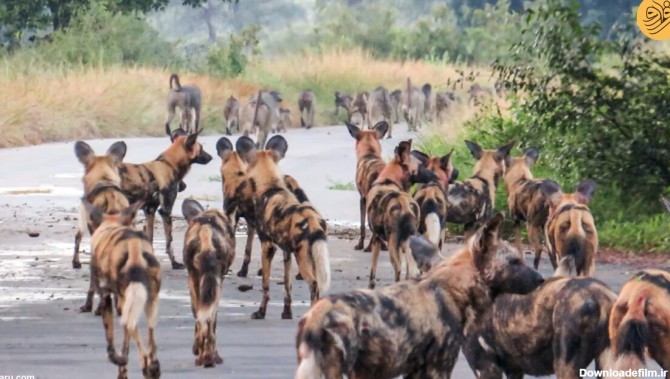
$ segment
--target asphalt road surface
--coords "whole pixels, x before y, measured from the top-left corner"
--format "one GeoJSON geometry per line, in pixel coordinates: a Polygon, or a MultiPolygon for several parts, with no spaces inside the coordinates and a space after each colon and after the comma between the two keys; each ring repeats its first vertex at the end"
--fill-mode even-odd
{"type": "MultiPolygon", "coordinates": [[[[84,268],[73,270],[70,262],[77,219],[83,169],[74,155],[72,142],[1,150],[0,193],[0,377],[30,375],[36,378],[116,378],[116,369],[106,358],[104,334],[101,319],[90,314],[77,313],[88,285],[88,252],[82,256],[84,268]],[[29,237],[28,232],[39,233],[38,237],[29,237]]],[[[158,352],[163,378],[292,378],[296,368],[295,333],[298,320],[308,309],[310,293],[302,281],[294,284],[294,320],[281,320],[282,292],[282,269],[277,257],[272,270],[271,303],[265,320],[250,320],[250,314],[257,309],[261,294],[261,278],[254,275],[244,279],[229,274],[224,281],[217,334],[219,350],[225,360],[224,364],[211,369],[195,367],[192,353],[193,323],[186,284],[186,272],[172,270],[164,250],[164,234],[158,217],[154,248],[163,268],[163,285],[161,290],[157,334],[158,352]],[[248,293],[237,290],[242,283],[254,286],[248,293]]],[[[358,221],[358,193],[354,190],[330,190],[335,185],[353,184],[355,166],[354,143],[344,126],[293,130],[284,134],[290,144],[287,156],[280,164],[282,171],[297,178],[314,204],[328,220],[331,229],[344,230],[355,228],[358,221]]],[[[222,199],[219,177],[220,159],[216,156],[215,145],[219,136],[205,136],[200,139],[214,158],[206,167],[195,165],[185,180],[188,186],[179,196],[175,209],[174,250],[180,261],[185,224],[179,213],[183,198],[193,196],[207,207],[221,207],[222,199]]],[[[345,233],[330,237],[329,245],[333,275],[332,293],[366,286],[371,255],[353,250],[355,242],[345,233]]],[[[129,150],[125,161],[137,163],[154,159],[170,142],[165,138],[125,138],[129,150]]],[[[603,264],[597,267],[597,276],[618,291],[621,285],[636,269],[624,266],[603,264]]],[[[382,255],[379,269],[379,286],[391,283],[391,268],[387,255],[382,255]]],[[[390,158],[395,144],[403,138],[419,139],[397,130],[393,139],[382,141],[385,156],[390,158]]],[[[474,377],[462,355],[451,377],[468,379],[474,377]]],[[[131,378],[141,377],[135,346],[131,346],[129,372],[131,378]]],[[[88,141],[97,153],[102,154],[115,139],[88,141]]],[[[233,266],[235,273],[241,264],[244,236],[238,237],[237,258],[233,266]]],[[[260,266],[258,258],[259,245],[256,240],[250,270],[253,274],[260,266]]],[[[447,255],[462,247],[451,243],[443,249],[447,255]]],[[[541,270],[544,275],[550,275],[549,262],[543,259],[541,270]]],[[[115,322],[117,349],[121,334],[115,322]]],[[[81,247],[88,251],[88,235],[81,247]]],[[[146,337],[146,328],[141,324],[141,329],[146,337]]]]}

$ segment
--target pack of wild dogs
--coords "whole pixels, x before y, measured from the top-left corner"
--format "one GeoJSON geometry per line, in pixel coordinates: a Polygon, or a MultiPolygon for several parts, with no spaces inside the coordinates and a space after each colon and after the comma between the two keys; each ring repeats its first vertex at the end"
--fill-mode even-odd
{"type": "MultiPolygon", "coordinates": [[[[360,239],[354,248],[372,252],[368,288],[324,296],[331,282],[326,222],[294,177],[282,173],[278,165],[288,152],[287,140],[279,134],[267,139],[259,132],[255,142],[245,134],[234,143],[222,136],[215,146],[221,161],[223,209],[206,209],[194,199],[182,201],[182,213],[188,225],[183,242],[183,263],[178,262],[172,250],[172,209],[192,164],[208,164],[213,158],[197,140],[201,131],[198,109],[195,111],[195,125],[170,130],[175,108],[200,107],[200,93],[196,86],[181,86],[175,74],[169,83],[177,82],[168,97],[167,148],[154,160],[136,165],[124,162],[127,147],[123,141],[112,144],[104,155],[97,155],[86,142],[75,142],[75,155],[84,166],[81,224],[75,238],[73,268],[80,268],[79,249],[84,230],[91,234],[90,286],[82,312],[91,312],[96,292],[100,299],[96,314],[102,316],[109,360],[118,366],[118,378],[126,378],[130,339],[137,343],[144,378],[160,378],[155,333],[162,270],[152,246],[155,213],[161,214],[166,238],[165,248],[173,269],[187,268],[192,313],[196,322],[192,349],[196,366],[211,367],[224,362],[216,347],[217,311],[224,277],[231,270],[236,252],[235,228],[243,217],[248,227],[243,261],[238,276],[248,275],[253,240],[257,234],[261,244],[262,299],[253,319],[265,319],[269,298],[271,262],[279,247],[284,265],[284,320],[292,318],[292,258],[298,263],[299,278],[308,284],[312,307],[299,321],[296,340],[298,366],[295,379],[449,378],[461,350],[477,378],[519,378],[555,374],[558,378],[576,378],[594,360],[598,369],[628,370],[643,366],[649,357],[670,371],[670,273],[658,270],[641,270],[626,283],[618,295],[594,277],[598,238],[594,219],[588,206],[595,192],[595,182],[585,179],[573,192],[564,192],[554,180],[534,178],[531,169],[540,155],[537,149],[529,148],[520,157],[512,154],[515,142],[491,150],[465,141],[476,162],[471,177],[460,182],[450,154],[433,157],[412,148],[412,140],[399,141],[390,162],[383,159],[380,140],[390,134],[392,123],[382,118],[366,128],[352,122],[357,117],[345,104],[351,117],[345,128],[354,140],[356,161],[355,181],[360,195],[360,239]],[[502,236],[503,214],[495,211],[494,194],[501,178],[508,192],[509,216],[514,220],[516,238],[511,245],[502,236]],[[463,249],[447,258],[441,256],[447,223],[463,224],[467,240],[463,249]],[[381,251],[388,250],[396,284],[375,290],[377,263],[381,251]],[[521,228],[524,223],[534,253],[534,269],[526,265],[521,249],[521,228]],[[536,270],[545,249],[556,274],[545,280],[536,270]],[[119,317],[124,339],[119,353],[114,342],[114,313],[119,317]],[[149,339],[146,346],[137,328],[142,312],[145,316],[149,339]],[[142,231],[133,226],[140,208],[147,218],[142,231]],[[366,248],[366,224],[373,233],[366,248]]],[[[267,103],[277,100],[278,93],[260,91],[255,95],[254,118],[272,117],[275,108],[267,103]]],[[[375,101],[366,111],[369,126],[375,101]]]]}

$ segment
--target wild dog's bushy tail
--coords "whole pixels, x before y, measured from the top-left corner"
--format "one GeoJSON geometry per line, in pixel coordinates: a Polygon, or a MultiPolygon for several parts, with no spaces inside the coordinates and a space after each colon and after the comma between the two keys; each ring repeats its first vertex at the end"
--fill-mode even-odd
{"type": "Polygon", "coordinates": [[[397,246],[403,246],[403,244],[408,243],[410,237],[417,234],[417,220],[415,215],[412,211],[412,207],[410,203],[409,197],[405,196],[398,197],[400,208],[400,214],[398,220],[397,246]]]}
{"type": "Polygon", "coordinates": [[[319,239],[312,244],[311,252],[315,267],[315,274],[319,291],[324,292],[330,288],[331,276],[329,258],[329,253],[326,240],[324,239],[319,239]]]}
{"type": "Polygon", "coordinates": [[[644,367],[645,363],[645,352],[649,335],[649,331],[648,322],[644,314],[646,297],[641,296],[631,303],[618,328],[615,332],[615,336],[610,336],[612,340],[614,351],[609,366],[612,370],[619,370],[638,369],[644,367]]]}
{"type": "Polygon", "coordinates": [[[196,318],[201,327],[207,328],[207,323],[215,318],[218,306],[218,302],[220,294],[220,275],[221,269],[216,258],[216,252],[213,241],[213,231],[209,225],[202,225],[198,233],[200,245],[200,251],[197,257],[197,266],[200,272],[199,295],[199,307],[196,311],[196,318]]]}
{"type": "Polygon", "coordinates": [[[176,85],[175,86],[178,91],[181,89],[181,86],[179,78],[177,74],[175,73],[173,73],[170,77],[169,83],[170,89],[173,89],[173,81],[176,85]]]}
{"type": "Polygon", "coordinates": [[[424,201],[420,204],[421,208],[421,215],[425,215],[423,221],[425,230],[424,234],[434,245],[438,246],[441,238],[441,230],[442,228],[438,211],[438,203],[433,199],[428,199],[424,198],[424,201]]]}
{"type": "Polygon", "coordinates": [[[146,285],[147,285],[148,277],[145,267],[134,265],[127,269],[128,279],[130,283],[127,287],[124,294],[124,302],[121,317],[121,325],[125,326],[130,330],[135,330],[142,312],[144,310],[148,296],[146,285]]]}
{"type": "Polygon", "coordinates": [[[322,378],[323,374],[321,367],[322,354],[317,344],[321,344],[323,334],[326,320],[328,314],[333,308],[333,302],[329,299],[325,298],[316,302],[306,314],[304,315],[299,323],[296,339],[296,346],[299,364],[296,372],[295,379],[309,379],[322,378]]]}

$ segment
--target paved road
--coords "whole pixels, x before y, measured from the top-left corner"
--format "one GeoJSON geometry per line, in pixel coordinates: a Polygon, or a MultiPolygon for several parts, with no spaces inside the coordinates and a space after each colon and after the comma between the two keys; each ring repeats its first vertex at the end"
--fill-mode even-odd
{"type": "MultiPolygon", "coordinates": [[[[82,169],[73,154],[72,142],[0,150],[3,169],[0,173],[0,242],[0,375],[34,375],[39,378],[115,378],[115,367],[106,360],[104,336],[100,319],[88,314],[80,314],[76,311],[83,300],[88,277],[86,264],[82,270],[73,270],[70,265],[72,242],[76,223],[78,198],[81,194],[82,169]],[[39,238],[29,238],[27,230],[40,232],[39,238]]],[[[282,275],[278,262],[273,266],[271,303],[266,320],[250,320],[249,316],[256,308],[260,299],[260,277],[242,279],[232,276],[225,279],[219,319],[218,340],[225,363],[213,369],[195,368],[190,350],[193,322],[189,306],[185,271],[172,271],[163,249],[162,227],[158,222],[155,249],[164,269],[157,334],[158,353],[164,378],[292,378],[295,368],[294,334],[298,319],[308,308],[308,290],[301,281],[294,286],[294,320],[280,320],[283,287],[278,284],[282,275]],[[236,289],[241,284],[253,284],[253,291],[242,293],[236,289]]],[[[315,204],[332,225],[354,225],[358,219],[358,194],[354,191],[328,190],[334,183],[345,184],[353,181],[355,162],[352,140],[344,126],[291,131],[285,134],[290,150],[279,166],[300,181],[315,204]]],[[[354,240],[330,238],[334,292],[366,286],[370,255],[353,251],[354,240]]],[[[176,209],[180,210],[180,200],[193,195],[208,206],[220,207],[222,198],[217,176],[220,160],[216,157],[208,166],[195,166],[186,179],[188,187],[179,197],[176,209]]],[[[128,150],[126,162],[141,162],[155,158],[168,142],[167,138],[127,138],[128,150]]],[[[632,269],[626,267],[601,265],[597,275],[618,290],[632,269]]],[[[380,263],[380,285],[391,283],[391,267],[386,257],[380,263]]],[[[175,223],[176,253],[180,256],[185,225],[179,218],[175,223]]],[[[473,378],[462,356],[454,373],[453,378],[473,378]]],[[[382,141],[384,150],[388,155],[399,140],[408,136],[396,131],[396,138],[382,141]]],[[[130,377],[140,377],[134,346],[131,350],[130,377]]],[[[114,140],[88,141],[98,153],[104,151],[114,140]]],[[[202,137],[205,148],[214,155],[217,136],[202,137]]],[[[259,268],[257,240],[251,268],[259,268]]],[[[449,245],[444,249],[447,254],[459,249],[459,245],[449,245]]],[[[548,261],[542,261],[542,272],[549,275],[548,261]]],[[[238,247],[244,245],[244,236],[238,236],[238,247]]],[[[240,265],[239,257],[234,266],[235,271],[240,265]]],[[[87,238],[81,246],[88,247],[87,238]]]]}

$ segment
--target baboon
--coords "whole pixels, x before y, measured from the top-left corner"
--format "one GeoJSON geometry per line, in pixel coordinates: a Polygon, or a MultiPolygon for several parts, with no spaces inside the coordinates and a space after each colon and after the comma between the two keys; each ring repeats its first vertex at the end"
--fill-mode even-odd
{"type": "Polygon", "coordinates": [[[408,124],[408,129],[415,132],[418,128],[419,124],[423,119],[423,112],[425,105],[425,94],[419,89],[412,86],[410,78],[407,78],[407,87],[401,92],[401,110],[404,117],[408,124]]]}
{"type": "Polygon", "coordinates": [[[493,93],[492,89],[487,87],[482,87],[479,83],[475,83],[471,85],[468,91],[469,97],[468,104],[473,105],[480,105],[485,99],[489,99],[493,97],[493,93]]]}
{"type": "Polygon", "coordinates": [[[291,126],[292,122],[290,109],[282,107],[278,109],[279,116],[278,114],[278,121],[276,125],[276,129],[273,130],[274,133],[282,132],[286,132],[287,128],[291,126]]]}
{"type": "Polygon", "coordinates": [[[400,104],[401,95],[402,91],[399,89],[395,89],[397,90],[392,91],[389,95],[391,101],[392,113],[392,123],[394,124],[398,124],[400,120],[399,110],[400,104]]]}
{"type": "Polygon", "coordinates": [[[244,136],[248,136],[255,130],[257,135],[256,142],[259,146],[264,146],[266,140],[271,131],[276,130],[276,126],[279,121],[279,114],[278,110],[282,99],[280,95],[277,91],[259,91],[255,97],[250,99],[249,103],[243,108],[240,117],[242,132],[244,136]]]}
{"type": "Polygon", "coordinates": [[[301,114],[301,127],[309,129],[314,125],[315,111],[316,101],[316,97],[313,91],[309,89],[302,91],[300,95],[298,100],[298,104],[299,110],[301,114]]]}
{"type": "Polygon", "coordinates": [[[372,129],[374,125],[375,125],[382,121],[386,122],[389,126],[387,138],[391,138],[392,130],[392,114],[393,110],[390,97],[387,89],[381,86],[375,89],[371,94],[367,105],[368,111],[368,129],[372,129]]]}
{"type": "Polygon", "coordinates": [[[366,123],[369,96],[369,92],[361,92],[356,95],[353,101],[349,114],[350,123],[359,127],[364,128],[366,123]]]}
{"type": "Polygon", "coordinates": [[[192,130],[191,124],[187,125],[187,128],[183,128],[188,134],[195,130],[199,130],[200,115],[201,109],[201,93],[199,88],[195,85],[181,85],[177,74],[171,74],[169,82],[170,90],[167,99],[167,106],[168,114],[166,122],[166,128],[170,128],[170,124],[173,120],[175,116],[175,110],[178,106],[182,111],[182,117],[185,109],[192,109],[195,113],[195,123],[192,130]],[[173,87],[173,82],[175,86],[173,87]]]}
{"type": "Polygon", "coordinates": [[[453,106],[456,101],[455,93],[448,91],[446,92],[440,92],[436,93],[435,98],[435,106],[434,108],[435,120],[440,123],[444,123],[445,115],[453,106]]]}
{"type": "Polygon", "coordinates": [[[339,112],[339,107],[344,108],[347,113],[347,122],[350,122],[350,117],[352,104],[353,100],[352,97],[346,94],[336,91],[334,95],[335,95],[335,111],[334,113],[336,117],[339,112]]]}
{"type": "Polygon", "coordinates": [[[238,133],[240,130],[240,106],[239,102],[235,97],[231,95],[227,100],[224,109],[224,117],[226,121],[226,135],[232,135],[231,132],[233,128],[237,128],[238,133]]]}
{"type": "Polygon", "coordinates": [[[433,102],[434,104],[432,93],[432,87],[430,83],[425,83],[421,89],[424,96],[424,109],[423,111],[425,121],[433,121],[433,102]]]}

